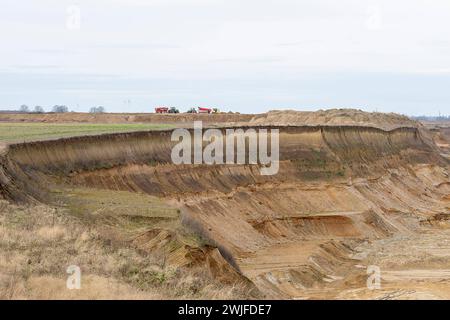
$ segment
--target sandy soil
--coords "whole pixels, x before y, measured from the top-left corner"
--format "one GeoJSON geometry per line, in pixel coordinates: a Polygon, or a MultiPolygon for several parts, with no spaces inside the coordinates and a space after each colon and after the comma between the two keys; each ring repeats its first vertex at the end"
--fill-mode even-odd
{"type": "MultiPolygon", "coordinates": [[[[55,189],[73,187],[147,194],[180,209],[180,224],[201,238],[216,252],[215,260],[202,259],[194,261],[210,261],[210,266],[220,261],[222,266],[214,268],[216,277],[235,272],[255,286],[263,297],[291,299],[352,299],[356,298],[383,299],[449,298],[449,283],[450,247],[448,241],[450,226],[450,167],[434,134],[421,125],[398,115],[372,114],[346,110],[333,110],[328,112],[306,113],[274,112],[253,118],[252,125],[282,124],[291,126],[280,128],[280,170],[276,176],[260,176],[258,165],[187,165],[177,166],[170,163],[171,142],[169,131],[144,132],[64,139],[55,141],[12,145],[3,153],[0,177],[1,193],[4,198],[18,202],[39,201],[49,203],[49,195],[55,189]],[[381,272],[381,288],[371,291],[367,286],[367,268],[370,264],[379,267],[381,272]]],[[[171,233],[166,226],[147,232],[138,242],[142,249],[159,247],[171,233]]]]}
{"type": "Polygon", "coordinates": [[[370,113],[352,109],[330,109],[331,110],[310,111],[312,112],[287,110],[285,111],[274,110],[264,114],[257,115],[251,120],[251,124],[256,125],[293,125],[298,126],[305,125],[309,126],[328,125],[333,126],[337,125],[342,126],[347,125],[376,127],[388,130],[400,127],[419,127],[420,123],[412,120],[405,116],[393,113],[389,114],[383,113],[370,113]]]}

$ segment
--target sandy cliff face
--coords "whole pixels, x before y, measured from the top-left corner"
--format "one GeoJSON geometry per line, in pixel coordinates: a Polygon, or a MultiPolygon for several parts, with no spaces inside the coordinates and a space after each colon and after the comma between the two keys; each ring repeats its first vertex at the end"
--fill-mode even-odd
{"type": "MultiPolygon", "coordinates": [[[[3,156],[3,184],[2,189],[5,196],[14,197],[39,196],[39,192],[31,190],[34,184],[39,184],[39,178],[45,179],[49,176],[67,177],[84,173],[88,175],[111,171],[125,170],[133,166],[144,166],[142,173],[135,169],[137,175],[145,176],[147,170],[156,170],[162,174],[171,174],[180,170],[214,172],[214,170],[232,170],[229,165],[222,168],[195,166],[190,166],[179,168],[171,166],[171,151],[176,142],[171,142],[171,131],[155,131],[68,138],[60,140],[11,145],[3,156]],[[22,183],[24,184],[21,192],[11,190],[22,183]]],[[[347,171],[354,176],[372,174],[384,169],[401,165],[419,163],[438,163],[443,161],[435,151],[432,145],[425,142],[416,128],[400,128],[390,131],[367,127],[319,127],[272,127],[280,130],[280,159],[282,163],[282,170],[275,176],[265,178],[246,172],[242,174],[247,183],[252,183],[279,180],[283,177],[292,178],[303,176],[313,178],[333,174],[343,175],[347,171]]],[[[168,186],[145,191],[166,195],[191,192],[196,184],[178,186],[168,186]]],[[[217,184],[214,177],[202,190],[215,191],[219,188],[228,191],[243,184],[238,181],[231,181],[226,188],[217,184]]],[[[252,171],[252,166],[238,166],[234,170],[252,171]]],[[[152,180],[152,174],[148,174],[147,184],[152,180]]],[[[193,177],[192,180],[202,180],[193,177]]]]}
{"type": "MultiPolygon", "coordinates": [[[[447,161],[416,125],[406,121],[393,126],[387,131],[379,127],[354,125],[276,126],[280,131],[280,171],[274,176],[261,176],[258,165],[175,165],[171,163],[170,153],[174,144],[170,139],[171,131],[146,132],[73,138],[54,141],[13,145],[3,154],[0,178],[2,197],[19,201],[46,201],[48,190],[59,184],[74,185],[147,193],[177,204],[182,211],[183,224],[210,240],[233,267],[250,280],[268,297],[303,297],[307,294],[314,296],[314,290],[361,285],[361,277],[366,272],[356,265],[363,263],[356,255],[356,247],[365,241],[377,241],[395,236],[416,233],[425,225],[432,225],[448,216],[450,185],[447,161]]],[[[263,124],[256,118],[255,124],[263,124]]]]}

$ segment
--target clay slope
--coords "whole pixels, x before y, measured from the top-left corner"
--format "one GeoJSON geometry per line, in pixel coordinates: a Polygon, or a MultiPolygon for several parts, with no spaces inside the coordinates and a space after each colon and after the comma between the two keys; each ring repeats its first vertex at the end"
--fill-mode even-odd
{"type": "Polygon", "coordinates": [[[361,263],[354,256],[356,246],[364,240],[386,239],[395,235],[417,233],[424,224],[430,225],[448,215],[450,186],[447,162],[416,126],[397,126],[389,131],[369,126],[346,125],[342,126],[318,125],[273,127],[280,130],[280,171],[274,176],[261,176],[258,165],[172,165],[170,155],[174,143],[170,139],[171,131],[146,132],[73,138],[53,141],[11,145],[2,157],[0,176],[2,197],[18,201],[46,201],[49,189],[61,184],[148,193],[177,204],[181,208],[183,223],[212,242],[235,269],[254,283],[267,297],[286,298],[309,296],[311,290],[326,290],[343,286],[361,285],[359,276],[366,273],[354,266],[361,263]]]}

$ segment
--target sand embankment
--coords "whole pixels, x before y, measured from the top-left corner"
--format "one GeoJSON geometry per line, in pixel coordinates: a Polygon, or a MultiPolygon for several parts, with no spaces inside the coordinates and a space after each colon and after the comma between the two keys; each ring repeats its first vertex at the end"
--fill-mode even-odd
{"type": "MultiPolygon", "coordinates": [[[[444,215],[448,215],[450,186],[448,171],[448,162],[415,124],[403,122],[388,130],[373,126],[345,125],[271,126],[280,130],[280,170],[275,176],[261,176],[258,165],[175,165],[171,163],[170,153],[174,144],[170,139],[171,131],[160,131],[111,134],[10,145],[2,156],[0,173],[1,195],[5,198],[18,201],[46,201],[47,191],[57,184],[63,184],[146,193],[177,203],[183,214],[183,223],[214,243],[228,262],[254,283],[269,297],[301,297],[307,290],[318,287],[339,286],[339,279],[347,279],[349,285],[356,282],[355,274],[361,274],[361,270],[355,268],[358,260],[349,256],[354,253],[355,244],[367,239],[373,241],[393,236],[418,232],[424,223],[432,224],[444,215]]],[[[255,119],[255,128],[259,128],[259,120],[255,119]]]]}

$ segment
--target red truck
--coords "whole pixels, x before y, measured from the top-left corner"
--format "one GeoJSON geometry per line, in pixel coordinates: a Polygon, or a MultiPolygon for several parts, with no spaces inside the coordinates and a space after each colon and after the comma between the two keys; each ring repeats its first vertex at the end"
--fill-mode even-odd
{"type": "Polygon", "coordinates": [[[208,113],[208,114],[212,113],[212,109],[210,108],[198,107],[198,113],[208,113]]]}
{"type": "Polygon", "coordinates": [[[168,107],[156,107],[155,110],[156,113],[168,113],[169,109],[168,107]]]}

